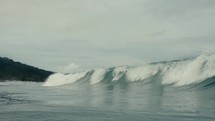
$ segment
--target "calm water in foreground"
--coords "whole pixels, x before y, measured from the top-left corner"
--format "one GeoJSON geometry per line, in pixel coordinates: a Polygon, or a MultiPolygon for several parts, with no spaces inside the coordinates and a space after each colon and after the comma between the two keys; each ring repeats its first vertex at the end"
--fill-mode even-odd
{"type": "Polygon", "coordinates": [[[69,85],[57,87],[43,87],[41,83],[5,82],[7,83],[0,83],[0,121],[215,121],[215,90],[214,86],[207,88],[191,88],[161,87],[151,84],[144,84],[140,82],[127,84],[121,84],[109,85],[105,84],[89,85],[85,84],[81,85],[78,84],[74,85],[69,85]]]}

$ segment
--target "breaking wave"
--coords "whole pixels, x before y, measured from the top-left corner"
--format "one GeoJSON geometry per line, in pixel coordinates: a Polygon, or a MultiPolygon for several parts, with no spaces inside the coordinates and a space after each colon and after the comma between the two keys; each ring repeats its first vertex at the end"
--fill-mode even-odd
{"type": "Polygon", "coordinates": [[[152,63],[141,66],[121,66],[109,68],[101,68],[93,70],[82,72],[77,73],[65,74],[57,73],[50,76],[42,86],[58,86],[75,83],[81,81],[92,85],[100,83],[119,83],[124,82],[122,83],[142,82],[146,81],[147,82],[156,82],[163,86],[169,85],[177,87],[182,86],[190,85],[199,84],[205,83],[205,85],[215,86],[215,54],[204,54],[192,59],[181,60],[152,63]]]}

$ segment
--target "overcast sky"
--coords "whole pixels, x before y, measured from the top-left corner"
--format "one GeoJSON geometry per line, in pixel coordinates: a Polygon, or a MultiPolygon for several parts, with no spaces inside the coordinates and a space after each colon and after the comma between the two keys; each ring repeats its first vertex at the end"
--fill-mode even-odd
{"type": "Polygon", "coordinates": [[[87,68],[108,67],[118,65],[138,65],[153,61],[170,60],[184,58],[210,52],[215,52],[215,0],[0,0],[0,56],[5,56],[31,65],[50,70],[58,71],[60,67],[67,65],[76,67],[87,68]]]}

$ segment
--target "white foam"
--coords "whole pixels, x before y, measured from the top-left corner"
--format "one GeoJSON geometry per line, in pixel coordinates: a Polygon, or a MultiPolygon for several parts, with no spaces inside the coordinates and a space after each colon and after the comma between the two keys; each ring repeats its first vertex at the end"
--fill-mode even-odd
{"type": "Polygon", "coordinates": [[[205,80],[206,79],[215,76],[215,54],[205,54],[207,55],[202,55],[194,59],[168,62],[164,63],[150,64],[138,67],[135,67],[128,70],[126,74],[126,78],[131,81],[138,81],[146,79],[151,78],[157,74],[159,74],[156,76],[160,76],[163,85],[169,84],[173,84],[176,86],[180,86],[187,85],[195,83],[198,83],[205,80]]]}
{"type": "Polygon", "coordinates": [[[68,74],[66,75],[61,73],[57,73],[50,76],[49,77],[43,85],[44,86],[58,86],[68,84],[73,83],[79,80],[85,76],[87,72],[81,72],[79,73],[68,74]]]}
{"type": "Polygon", "coordinates": [[[142,66],[129,69],[126,74],[126,76],[127,80],[132,81],[138,81],[143,80],[149,78],[153,76],[157,73],[158,73],[159,70],[157,69],[159,69],[158,66],[154,65],[149,65],[151,64],[143,66],[142,66]]]}
{"type": "Polygon", "coordinates": [[[113,75],[112,73],[113,77],[112,81],[116,81],[120,79],[128,69],[127,66],[118,66],[120,67],[116,67],[113,71],[113,75]]]}
{"type": "Polygon", "coordinates": [[[96,69],[92,75],[90,80],[90,84],[95,84],[100,82],[104,79],[106,72],[106,70],[101,68],[97,69],[96,69]]]}
{"type": "Polygon", "coordinates": [[[194,83],[198,83],[205,80],[206,79],[215,76],[215,55],[202,55],[192,60],[183,61],[175,63],[173,63],[167,71],[163,71],[163,74],[162,83],[165,84],[175,83],[175,86],[179,86],[188,85],[194,83]]]}
{"type": "Polygon", "coordinates": [[[35,82],[29,82],[31,81],[27,82],[29,81],[14,80],[5,80],[4,82],[0,82],[0,86],[4,86],[15,85],[36,85],[41,83],[35,82]]]}

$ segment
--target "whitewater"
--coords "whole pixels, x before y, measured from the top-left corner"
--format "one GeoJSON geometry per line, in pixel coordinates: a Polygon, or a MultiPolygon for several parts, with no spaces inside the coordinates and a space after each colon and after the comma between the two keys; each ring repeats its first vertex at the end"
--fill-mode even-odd
{"type": "Polygon", "coordinates": [[[192,84],[197,84],[208,79],[215,77],[215,54],[205,54],[192,59],[191,59],[160,62],[147,64],[142,66],[135,66],[131,67],[127,66],[121,66],[109,68],[99,68],[94,70],[79,72],[78,73],[64,74],[58,73],[51,75],[43,85],[44,86],[59,86],[73,83],[84,80],[89,83],[92,84],[103,83],[101,82],[105,81],[110,83],[122,80],[127,83],[131,82],[144,81],[154,81],[154,78],[156,78],[156,81],[160,81],[160,85],[166,86],[164,85],[170,85],[178,87],[179,86],[184,86],[192,84]]]}
{"type": "Polygon", "coordinates": [[[63,74],[64,73],[56,73],[48,77],[44,83],[10,81],[0,82],[0,121],[52,121],[132,121],[211,121],[215,121],[215,54],[204,54],[197,57],[171,61],[155,62],[139,66],[119,66],[107,68],[98,68],[91,70],[87,70],[79,72],[63,74]]]}

